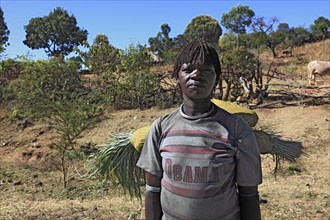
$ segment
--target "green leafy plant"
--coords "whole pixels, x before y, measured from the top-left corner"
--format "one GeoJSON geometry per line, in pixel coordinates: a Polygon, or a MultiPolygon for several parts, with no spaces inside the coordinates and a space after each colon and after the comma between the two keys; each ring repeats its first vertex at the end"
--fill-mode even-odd
{"type": "Polygon", "coordinates": [[[149,72],[153,62],[147,52],[147,48],[139,44],[137,45],[130,45],[121,55],[121,62],[117,66],[116,72],[108,71],[102,74],[101,79],[101,86],[105,96],[110,97],[110,101],[113,106],[118,109],[129,108],[143,108],[152,105],[152,98],[154,98],[159,84],[159,79],[157,75],[149,72]]]}
{"type": "Polygon", "coordinates": [[[60,155],[62,172],[63,174],[63,186],[66,187],[68,179],[68,169],[66,165],[67,161],[75,157],[76,153],[77,140],[79,136],[84,130],[92,125],[95,120],[92,114],[91,108],[85,100],[81,98],[78,98],[73,100],[64,100],[53,103],[53,107],[48,111],[52,114],[47,115],[47,120],[52,127],[56,130],[58,136],[53,145],[59,154],[60,155]]]}
{"type": "Polygon", "coordinates": [[[37,61],[28,63],[24,68],[22,76],[18,80],[11,82],[10,87],[14,95],[12,98],[17,102],[13,109],[20,109],[12,113],[16,115],[19,114],[23,117],[27,117],[35,119],[43,119],[56,131],[57,137],[53,144],[60,158],[63,175],[63,184],[65,188],[68,180],[68,170],[67,163],[75,154],[78,137],[85,129],[93,125],[97,118],[102,113],[104,106],[103,98],[97,94],[98,90],[94,91],[84,85],[80,78],[78,70],[79,65],[73,60],[65,60],[62,56],[44,61],[37,61]]]}

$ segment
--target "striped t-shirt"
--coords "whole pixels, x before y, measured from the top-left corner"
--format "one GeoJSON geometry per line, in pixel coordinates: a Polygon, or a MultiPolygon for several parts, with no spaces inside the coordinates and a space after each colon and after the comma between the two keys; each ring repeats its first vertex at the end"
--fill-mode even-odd
{"type": "Polygon", "coordinates": [[[243,186],[258,186],[262,181],[260,155],[252,129],[245,121],[213,105],[213,111],[199,117],[189,117],[182,112],[182,107],[171,113],[162,117],[153,123],[144,145],[140,158],[137,165],[151,174],[162,177],[161,202],[164,220],[174,219],[178,220],[191,219],[209,220],[216,219],[240,219],[238,199],[236,184],[243,186]]]}

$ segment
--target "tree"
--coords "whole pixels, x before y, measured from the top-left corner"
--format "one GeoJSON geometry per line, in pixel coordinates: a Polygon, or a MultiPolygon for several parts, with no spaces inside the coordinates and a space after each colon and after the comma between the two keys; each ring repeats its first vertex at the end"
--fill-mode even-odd
{"type": "Polygon", "coordinates": [[[188,41],[183,34],[180,34],[178,35],[177,36],[173,38],[172,44],[172,48],[176,48],[177,53],[184,45],[188,43],[188,41]]]}
{"type": "Polygon", "coordinates": [[[23,42],[27,46],[32,49],[44,49],[47,55],[50,56],[57,57],[61,55],[67,55],[72,52],[74,48],[78,46],[83,44],[83,42],[87,40],[88,31],[78,28],[76,19],[73,14],[70,16],[67,11],[62,8],[58,7],[51,11],[48,16],[32,18],[29,22],[29,24],[25,26],[26,38],[23,42]]]}
{"type": "Polygon", "coordinates": [[[119,49],[118,49],[114,47],[110,44],[107,36],[103,34],[100,34],[96,36],[96,37],[93,44],[88,52],[88,58],[90,59],[91,69],[92,72],[98,74],[108,71],[115,71],[117,67],[117,66],[120,62],[120,56],[119,49]]]}
{"type": "Polygon", "coordinates": [[[120,62],[117,66],[116,72],[112,72],[110,71],[102,73],[100,79],[100,84],[98,84],[98,88],[104,95],[112,106],[119,109],[128,108],[140,108],[149,107],[155,102],[157,90],[159,87],[159,80],[158,75],[150,72],[153,61],[148,52],[148,48],[139,44],[135,45],[131,44],[125,51],[120,51],[120,62]]]}
{"type": "Polygon", "coordinates": [[[282,40],[283,39],[279,37],[279,35],[274,34],[274,25],[278,22],[278,18],[275,17],[270,19],[269,23],[266,22],[264,17],[258,17],[253,20],[252,26],[254,33],[255,36],[257,37],[254,39],[258,41],[258,43],[266,45],[271,51],[274,58],[276,58],[277,57],[276,48],[281,42],[282,40]]]}
{"type": "Polygon", "coordinates": [[[234,49],[236,46],[236,38],[234,34],[230,32],[226,32],[228,33],[223,34],[220,39],[219,42],[220,50],[223,51],[228,51],[234,49]]]}
{"type": "Polygon", "coordinates": [[[222,78],[226,83],[227,85],[223,100],[228,100],[231,94],[231,99],[235,100],[244,93],[240,81],[238,80],[242,77],[251,81],[256,68],[256,60],[255,56],[242,46],[236,47],[222,52],[222,56],[221,61],[223,71],[222,74],[222,78]]]}
{"type": "Polygon", "coordinates": [[[237,38],[237,45],[241,44],[240,43],[239,36],[246,33],[246,28],[249,27],[252,22],[252,18],[253,18],[255,14],[248,6],[239,5],[234,7],[228,12],[230,13],[223,13],[222,17],[221,18],[221,24],[231,32],[236,34],[237,38]]]}
{"type": "Polygon", "coordinates": [[[271,32],[269,37],[275,42],[277,42],[278,47],[287,51],[292,51],[293,44],[291,39],[290,36],[290,28],[288,24],[286,23],[280,23],[278,26],[276,31],[275,32],[271,32]]]}
{"type": "Polygon", "coordinates": [[[219,38],[222,34],[222,30],[217,20],[209,16],[205,15],[201,15],[194,18],[192,20],[187,26],[184,32],[184,37],[189,41],[200,39],[204,40],[208,42],[217,47],[218,47],[218,42],[219,38]]]}
{"type": "Polygon", "coordinates": [[[169,34],[171,30],[170,26],[168,24],[164,24],[162,25],[161,26],[161,31],[157,33],[156,37],[152,37],[148,39],[148,42],[150,46],[150,49],[159,56],[164,59],[167,59],[166,54],[167,56],[167,51],[169,51],[171,49],[172,45],[172,38],[169,37],[169,34]]]}
{"type": "Polygon", "coordinates": [[[6,49],[4,48],[8,45],[7,41],[8,42],[10,31],[9,31],[4,19],[4,14],[2,9],[0,6],[0,54],[6,49]]]}
{"type": "Polygon", "coordinates": [[[76,152],[77,140],[82,132],[94,124],[96,119],[102,112],[104,108],[103,103],[103,97],[95,90],[88,88],[80,78],[78,71],[78,66],[76,62],[72,60],[65,61],[62,57],[56,57],[48,60],[29,61],[24,64],[24,70],[16,81],[11,81],[9,87],[12,91],[13,97],[15,101],[15,109],[24,116],[35,118],[40,118],[46,120],[56,132],[57,136],[53,141],[52,146],[57,151],[63,175],[63,184],[65,188],[68,181],[68,163],[74,158],[70,157],[76,152]]]}
{"type": "Polygon", "coordinates": [[[319,16],[314,22],[314,24],[310,26],[311,31],[313,35],[315,35],[317,39],[321,39],[323,40],[329,37],[330,37],[330,30],[329,32],[330,25],[330,21],[326,18],[322,16],[319,16]]]}
{"type": "Polygon", "coordinates": [[[246,27],[249,27],[252,22],[252,18],[256,15],[255,14],[248,6],[239,5],[234,7],[228,12],[230,13],[223,13],[223,14],[221,18],[221,24],[232,32],[238,34],[242,34],[246,33],[246,27]]]}
{"type": "Polygon", "coordinates": [[[280,31],[286,33],[290,31],[290,28],[288,24],[286,23],[280,23],[277,28],[277,31],[280,31]]]}
{"type": "Polygon", "coordinates": [[[273,37],[278,39],[281,42],[279,46],[283,49],[288,50],[286,51],[291,51],[293,46],[292,39],[291,41],[290,34],[290,28],[288,24],[286,23],[279,23],[279,24],[276,31],[273,34],[272,32],[273,37]]]}
{"type": "Polygon", "coordinates": [[[312,35],[306,28],[302,26],[298,26],[291,29],[289,33],[290,35],[290,39],[292,40],[292,44],[295,46],[301,46],[312,41],[312,35]]]}

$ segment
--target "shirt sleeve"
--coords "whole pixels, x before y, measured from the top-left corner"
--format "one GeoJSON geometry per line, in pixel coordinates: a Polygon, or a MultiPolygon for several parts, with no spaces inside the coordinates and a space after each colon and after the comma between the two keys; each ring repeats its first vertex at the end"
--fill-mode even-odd
{"type": "Polygon", "coordinates": [[[159,150],[159,146],[161,134],[161,130],[159,124],[159,120],[155,120],[152,124],[146,139],[139,159],[137,163],[137,166],[150,173],[159,177],[162,177],[163,173],[162,164],[162,159],[159,150]]]}
{"type": "Polygon", "coordinates": [[[245,186],[256,186],[262,183],[262,173],[260,153],[258,147],[256,139],[251,126],[247,124],[244,120],[238,120],[237,129],[237,136],[238,158],[236,170],[236,180],[238,185],[245,186]]]}

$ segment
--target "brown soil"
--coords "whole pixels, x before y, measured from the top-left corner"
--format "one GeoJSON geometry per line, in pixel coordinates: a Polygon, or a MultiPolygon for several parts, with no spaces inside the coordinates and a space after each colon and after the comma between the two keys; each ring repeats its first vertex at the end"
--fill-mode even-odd
{"type": "MultiPolygon", "coordinates": [[[[12,120],[8,117],[9,113],[5,108],[0,107],[0,219],[143,219],[143,206],[139,201],[131,200],[120,192],[98,181],[94,177],[87,179],[80,176],[75,172],[70,173],[74,178],[69,182],[67,191],[63,189],[61,183],[61,173],[58,169],[59,163],[51,144],[56,136],[55,132],[42,122],[35,122],[12,120]]],[[[263,182],[260,186],[260,194],[262,201],[261,208],[263,219],[330,219],[330,122],[330,105],[311,106],[276,106],[272,108],[264,108],[255,110],[260,118],[256,128],[275,132],[286,138],[301,141],[304,147],[304,154],[295,162],[282,161],[281,169],[274,176],[273,171],[275,164],[272,157],[268,155],[262,155],[263,175],[263,182]]],[[[79,140],[79,147],[93,149],[107,142],[109,134],[125,132],[150,124],[156,118],[172,109],[164,109],[153,108],[145,110],[127,110],[117,111],[109,110],[105,115],[104,119],[93,128],[85,131],[79,140]]],[[[293,57],[283,57],[277,60],[290,64],[296,60],[295,54],[299,54],[309,61],[315,59],[330,60],[329,51],[330,40],[325,46],[320,43],[293,49],[293,57]],[[316,53],[309,53],[309,51],[319,51],[316,53]]],[[[330,92],[329,87],[320,88],[316,86],[312,88],[298,89],[302,94],[325,94],[330,92]]],[[[297,80],[306,85],[304,63],[296,68],[294,74],[297,80]]],[[[82,173],[86,170],[85,163],[79,163],[77,170],[82,173]]],[[[320,78],[318,82],[324,85],[329,84],[328,78],[320,78]]]]}

